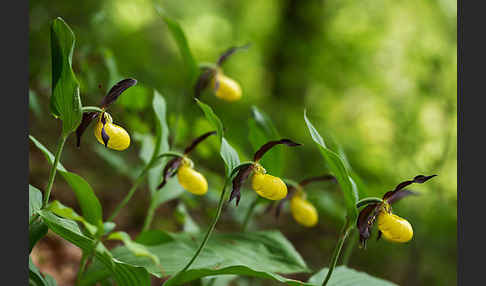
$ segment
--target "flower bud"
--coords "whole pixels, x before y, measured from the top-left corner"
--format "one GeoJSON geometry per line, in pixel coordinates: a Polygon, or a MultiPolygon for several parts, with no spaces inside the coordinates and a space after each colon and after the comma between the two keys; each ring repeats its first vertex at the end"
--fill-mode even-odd
{"type": "Polygon", "coordinates": [[[300,224],[307,227],[312,227],[316,225],[318,221],[318,214],[314,206],[308,201],[304,198],[299,195],[294,195],[290,201],[290,205],[291,213],[294,219],[300,224]]]}
{"type": "Polygon", "coordinates": [[[120,151],[124,150],[129,147],[130,143],[130,137],[127,131],[121,127],[117,125],[112,123],[113,122],[111,116],[106,112],[101,114],[94,130],[94,134],[97,139],[101,144],[105,145],[105,141],[103,139],[102,131],[104,126],[104,131],[107,135],[108,139],[106,146],[109,148],[120,151]],[[103,117],[105,121],[105,125],[103,122],[103,117]]]}
{"type": "Polygon", "coordinates": [[[270,200],[281,200],[287,196],[287,188],[284,182],[280,178],[267,174],[261,173],[263,172],[256,171],[252,179],[252,187],[258,195],[259,195],[270,200]]]}
{"type": "Polygon", "coordinates": [[[381,211],[377,218],[378,227],[382,234],[383,238],[389,241],[394,242],[404,243],[410,241],[413,236],[413,230],[411,224],[406,220],[398,216],[387,211],[381,211]]]}
{"type": "Polygon", "coordinates": [[[188,164],[183,163],[181,167],[179,168],[177,173],[179,184],[186,190],[196,195],[204,195],[208,189],[208,185],[207,181],[204,176],[200,173],[196,171],[188,164]]]}
{"type": "Polygon", "coordinates": [[[217,72],[213,79],[211,83],[212,88],[214,89],[217,87],[215,94],[217,97],[230,102],[239,100],[242,95],[242,91],[240,85],[233,79],[228,77],[221,72],[217,72]],[[218,82],[218,87],[217,85],[218,82]]]}

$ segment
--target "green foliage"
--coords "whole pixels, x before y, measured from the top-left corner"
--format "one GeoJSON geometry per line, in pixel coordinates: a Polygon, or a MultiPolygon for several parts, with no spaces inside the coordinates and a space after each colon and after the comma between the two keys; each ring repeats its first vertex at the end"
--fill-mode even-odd
{"type": "MultiPolygon", "coordinates": [[[[339,266],[334,270],[333,275],[329,281],[327,285],[332,286],[348,286],[352,285],[373,286],[392,286],[397,284],[391,283],[391,282],[373,277],[365,273],[361,272],[348,268],[345,266],[339,266]]],[[[323,268],[318,272],[311,277],[308,282],[314,285],[321,285],[322,282],[328,271],[328,268],[323,268]]]]}
{"type": "Polygon", "coordinates": [[[355,219],[356,221],[358,215],[356,205],[358,198],[357,188],[355,184],[350,176],[348,171],[341,157],[333,151],[326,147],[323,139],[304,113],[304,118],[310,133],[313,140],[317,145],[329,168],[331,172],[337,179],[342,189],[345,200],[347,210],[347,214],[350,225],[354,225],[355,219]]]}
{"type": "Polygon", "coordinates": [[[72,132],[77,128],[81,121],[82,115],[82,106],[79,91],[79,84],[72,69],[72,57],[74,49],[75,39],[74,34],[68,25],[60,18],[56,18],[51,25],[51,42],[52,64],[52,82],[51,109],[51,113],[62,120],[62,126],[63,134],[66,135],[72,132]]]}
{"type": "MultiPolygon", "coordinates": [[[[82,177],[74,173],[67,171],[60,162],[57,167],[57,171],[63,176],[66,181],[71,187],[75,194],[84,216],[88,222],[99,227],[102,225],[102,208],[100,203],[89,183],[85,181],[82,177]]],[[[37,140],[33,136],[29,135],[30,140],[34,143],[37,148],[42,151],[49,163],[52,165],[54,161],[54,157],[50,151],[37,140]]]]}
{"type": "MultiPolygon", "coordinates": [[[[293,285],[298,285],[295,280],[287,279],[274,272],[285,274],[309,271],[304,261],[289,242],[277,231],[263,231],[265,232],[221,234],[214,235],[192,267],[184,274],[178,282],[183,284],[201,277],[228,274],[234,274],[266,278],[282,282],[293,281],[293,285]]],[[[198,246],[197,241],[202,239],[202,234],[169,234],[173,240],[167,240],[163,243],[145,247],[152,253],[158,256],[164,271],[154,266],[150,259],[138,257],[125,247],[119,247],[112,250],[115,258],[126,263],[145,267],[151,274],[160,277],[174,274],[183,266],[198,246]]],[[[110,273],[100,264],[94,264],[87,272],[88,276],[94,276],[101,280],[110,273]]]]}
{"type": "Polygon", "coordinates": [[[34,213],[41,209],[42,205],[42,194],[40,190],[33,186],[29,184],[29,219],[31,218],[34,213]]]}

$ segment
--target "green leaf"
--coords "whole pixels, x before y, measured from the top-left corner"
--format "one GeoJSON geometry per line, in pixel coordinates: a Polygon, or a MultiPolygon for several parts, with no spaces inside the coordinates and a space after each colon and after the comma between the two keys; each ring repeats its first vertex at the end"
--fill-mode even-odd
{"type": "Polygon", "coordinates": [[[55,280],[50,275],[46,274],[42,276],[39,270],[35,265],[32,260],[30,256],[29,257],[29,286],[57,286],[57,284],[55,280]]]}
{"type": "Polygon", "coordinates": [[[336,178],[343,192],[346,205],[348,218],[351,224],[353,225],[358,215],[356,205],[358,198],[358,194],[356,185],[350,176],[344,162],[340,156],[330,149],[326,147],[324,141],[318,132],[306,116],[306,112],[304,112],[304,118],[310,133],[313,140],[318,146],[321,153],[331,172],[336,178]]]}
{"type": "MultiPolygon", "coordinates": [[[[188,282],[203,277],[216,275],[231,274],[265,278],[287,283],[291,285],[310,285],[294,280],[285,278],[275,273],[288,274],[309,271],[304,261],[286,238],[279,231],[263,231],[257,232],[222,234],[214,234],[211,239],[191,268],[180,277],[179,283],[183,285],[188,282]]],[[[125,247],[118,247],[113,250],[113,254],[116,259],[134,265],[143,266],[152,274],[158,277],[163,277],[174,274],[184,266],[197,248],[203,234],[191,235],[183,233],[179,234],[170,234],[174,239],[158,245],[146,246],[149,251],[158,256],[160,263],[164,268],[164,272],[154,266],[150,259],[135,256],[125,247]]],[[[102,279],[110,274],[101,264],[93,264],[88,271],[102,279]]],[[[164,285],[170,285],[168,280],[164,285]]]]}
{"type": "Polygon", "coordinates": [[[197,99],[196,100],[197,103],[202,110],[206,118],[216,130],[220,143],[220,155],[225,163],[226,169],[226,176],[228,177],[233,169],[238,166],[240,162],[238,154],[234,149],[227,141],[224,137],[223,124],[219,118],[214,112],[210,106],[197,99]]]}
{"type": "Polygon", "coordinates": [[[136,256],[141,257],[147,257],[151,259],[159,268],[160,266],[160,262],[158,258],[158,257],[151,253],[149,251],[145,246],[136,242],[132,241],[130,237],[127,233],[120,231],[113,233],[109,235],[107,239],[112,240],[119,240],[123,242],[126,247],[129,251],[136,256]]]}
{"type": "Polygon", "coordinates": [[[33,112],[35,116],[40,118],[42,114],[42,110],[41,105],[39,101],[38,96],[36,92],[30,89],[29,90],[29,109],[33,112]]]}
{"type": "Polygon", "coordinates": [[[168,17],[165,12],[162,8],[156,5],[155,7],[157,11],[162,17],[162,18],[167,25],[169,30],[177,45],[181,54],[183,60],[186,67],[187,78],[188,78],[191,87],[194,82],[199,71],[198,64],[194,58],[189,47],[187,39],[184,32],[178,22],[168,17]]]}
{"type": "MultiPolygon", "coordinates": [[[[282,139],[270,118],[256,107],[252,106],[252,118],[249,119],[249,140],[255,152],[263,145],[269,141],[282,139]]],[[[283,146],[275,146],[260,160],[261,164],[275,176],[280,177],[282,174],[284,163],[284,153],[283,146]]]]}
{"type": "MultiPolygon", "coordinates": [[[[337,266],[334,270],[330,279],[327,285],[332,286],[348,286],[352,285],[369,286],[397,286],[394,283],[368,275],[367,273],[361,272],[348,268],[345,266],[337,266]]],[[[328,271],[328,268],[323,268],[318,272],[310,278],[308,282],[312,283],[314,285],[321,285],[328,271]]]]}
{"type": "MultiPolygon", "coordinates": [[[[150,277],[147,271],[142,267],[133,266],[123,262],[114,259],[109,251],[104,247],[102,243],[98,243],[95,249],[95,241],[82,233],[77,224],[77,223],[71,220],[58,217],[49,210],[40,210],[39,214],[52,231],[73,244],[80,248],[85,252],[90,253],[94,248],[95,254],[95,261],[101,264],[108,271],[108,275],[113,275],[118,286],[150,286],[150,277]]],[[[98,278],[87,275],[84,275],[81,285],[92,285],[91,280],[98,278]]]]}
{"type": "Polygon", "coordinates": [[[43,221],[39,219],[34,219],[29,225],[29,253],[31,252],[34,246],[40,239],[46,235],[48,231],[48,227],[47,226],[43,221]]]}
{"type": "Polygon", "coordinates": [[[98,229],[97,227],[91,224],[84,218],[79,215],[71,208],[65,206],[61,203],[58,201],[53,201],[45,208],[49,210],[50,210],[57,215],[61,217],[77,221],[83,223],[83,224],[90,234],[93,236],[97,233],[98,229]]]}
{"type": "Polygon", "coordinates": [[[42,194],[40,190],[33,186],[29,184],[29,219],[30,219],[32,215],[42,208],[42,194]]]}
{"type": "Polygon", "coordinates": [[[79,91],[79,84],[72,69],[72,58],[75,42],[75,38],[74,34],[68,25],[59,17],[53,20],[51,27],[51,46],[52,68],[52,93],[50,103],[51,113],[62,120],[62,133],[66,135],[74,131],[80,123],[82,118],[82,106],[79,91]]]}
{"type": "MultiPolygon", "coordinates": [[[[92,224],[98,227],[102,225],[102,208],[100,203],[89,183],[85,181],[82,177],[74,173],[67,171],[62,165],[60,161],[57,170],[64,178],[73,190],[75,194],[83,214],[87,221],[92,224]]],[[[36,147],[42,151],[46,157],[49,163],[52,165],[54,161],[54,157],[50,151],[37,140],[33,136],[29,135],[29,137],[36,147]]]]}
{"type": "MultiPolygon", "coordinates": [[[[169,136],[169,130],[166,119],[167,107],[166,102],[163,96],[158,92],[154,89],[154,94],[152,104],[153,109],[155,114],[156,122],[156,133],[155,146],[152,153],[151,161],[155,160],[157,156],[165,152],[169,151],[169,144],[168,140],[169,136]]],[[[153,195],[157,193],[157,186],[161,183],[162,177],[163,169],[167,160],[165,158],[155,164],[149,171],[147,175],[149,188],[152,194],[153,195]]]]}

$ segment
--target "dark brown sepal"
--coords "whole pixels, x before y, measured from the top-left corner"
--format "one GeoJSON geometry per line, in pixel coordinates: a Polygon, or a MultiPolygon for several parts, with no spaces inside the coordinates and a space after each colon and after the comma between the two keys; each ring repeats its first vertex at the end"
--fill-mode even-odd
{"type": "Polygon", "coordinates": [[[392,204],[400,200],[405,197],[412,195],[416,196],[419,195],[419,194],[410,190],[404,189],[402,189],[402,190],[393,194],[392,196],[388,197],[387,202],[390,204],[392,204]]]}
{"type": "Polygon", "coordinates": [[[203,141],[208,137],[212,135],[218,133],[215,131],[210,131],[200,136],[193,140],[189,146],[185,148],[184,153],[184,155],[186,155],[190,153],[197,145],[203,141]]]}
{"type": "Polygon", "coordinates": [[[280,144],[284,144],[291,147],[297,146],[301,146],[303,144],[297,143],[289,139],[280,139],[282,140],[270,141],[265,144],[258,150],[255,152],[253,161],[257,162],[258,161],[262,158],[265,153],[275,146],[280,144]]]}
{"type": "Polygon", "coordinates": [[[194,87],[194,96],[195,98],[199,98],[202,93],[203,90],[207,88],[215,74],[216,74],[216,70],[211,68],[204,68],[197,81],[194,87]]]}
{"type": "Polygon", "coordinates": [[[371,229],[375,221],[375,219],[377,215],[377,211],[376,211],[379,204],[372,204],[368,205],[360,211],[357,221],[357,226],[359,233],[359,240],[362,247],[365,248],[367,239],[371,236],[371,229]]]}
{"type": "Polygon", "coordinates": [[[414,183],[423,183],[436,176],[438,175],[425,176],[423,175],[418,175],[412,180],[404,181],[397,185],[395,189],[384,194],[383,199],[384,200],[388,200],[393,197],[397,195],[400,192],[407,186],[414,183]]]}
{"type": "Polygon", "coordinates": [[[137,80],[130,78],[126,79],[124,79],[120,81],[111,88],[108,93],[103,99],[101,103],[101,108],[105,108],[112,104],[125,90],[134,85],[137,83],[137,80]]]}
{"type": "Polygon", "coordinates": [[[88,112],[83,114],[81,123],[76,130],[76,134],[77,140],[76,147],[80,147],[81,140],[81,136],[82,136],[86,129],[92,121],[92,120],[96,118],[99,114],[98,112],[88,112]]]}
{"type": "Polygon", "coordinates": [[[223,53],[221,55],[218,59],[217,64],[219,66],[221,66],[223,63],[225,61],[233,54],[238,51],[244,50],[248,49],[251,45],[251,43],[248,43],[248,44],[241,46],[232,47],[227,50],[223,53]]]}
{"type": "Polygon", "coordinates": [[[243,167],[239,170],[237,175],[235,177],[232,182],[232,191],[228,202],[230,203],[235,197],[236,199],[236,206],[238,206],[241,196],[240,190],[243,184],[247,178],[248,178],[252,171],[254,167],[254,165],[249,165],[245,167],[243,167]]]}
{"type": "Polygon", "coordinates": [[[157,190],[160,190],[166,183],[169,178],[174,176],[181,163],[183,158],[179,157],[175,157],[168,161],[163,171],[163,179],[162,181],[157,188],[157,190]]]}
{"type": "Polygon", "coordinates": [[[308,184],[313,182],[324,181],[329,181],[331,180],[336,181],[336,179],[334,176],[330,175],[323,175],[321,176],[313,177],[305,179],[300,182],[299,183],[300,186],[304,186],[308,184]]]}

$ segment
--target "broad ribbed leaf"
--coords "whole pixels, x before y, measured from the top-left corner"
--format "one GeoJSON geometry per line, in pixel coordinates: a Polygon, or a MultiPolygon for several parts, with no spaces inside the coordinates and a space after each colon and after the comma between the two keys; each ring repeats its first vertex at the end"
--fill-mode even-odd
{"type": "Polygon", "coordinates": [[[29,225],[29,253],[31,252],[35,244],[43,237],[47,234],[48,230],[48,228],[46,224],[40,219],[34,219],[29,225]]]}
{"type": "MultiPolygon", "coordinates": [[[[277,140],[281,138],[278,132],[270,118],[256,107],[252,105],[252,118],[249,119],[249,140],[255,153],[262,145],[272,140],[277,140]]],[[[280,177],[282,174],[284,163],[284,153],[283,146],[276,146],[268,151],[260,161],[261,164],[275,176],[280,177]]]]}
{"type": "Polygon", "coordinates": [[[233,169],[238,166],[240,162],[238,154],[234,149],[227,141],[224,137],[223,124],[219,118],[214,112],[210,106],[197,99],[196,100],[197,103],[202,110],[206,118],[216,130],[218,137],[220,141],[220,155],[225,163],[226,169],[226,176],[228,177],[233,169]]]}
{"type": "Polygon", "coordinates": [[[343,193],[346,205],[348,218],[353,225],[358,215],[356,207],[356,203],[358,199],[358,194],[356,185],[350,176],[348,171],[341,157],[325,145],[324,141],[318,132],[309,120],[304,111],[304,118],[310,133],[313,140],[318,146],[321,153],[331,172],[336,178],[340,186],[343,193]]]}
{"type": "Polygon", "coordinates": [[[174,39],[178,47],[185,65],[186,69],[187,76],[191,85],[194,82],[198,72],[198,65],[192,54],[188,44],[188,42],[184,32],[178,22],[168,17],[164,11],[160,7],[156,5],[156,9],[161,16],[164,21],[167,25],[170,33],[174,39]]]}
{"type": "Polygon", "coordinates": [[[119,240],[123,242],[125,246],[129,251],[136,256],[141,257],[147,257],[151,259],[156,265],[160,264],[158,257],[149,252],[149,250],[143,245],[133,241],[130,237],[126,232],[119,231],[113,233],[109,235],[107,239],[112,240],[119,240]]]}
{"type": "Polygon", "coordinates": [[[62,120],[62,132],[66,135],[75,130],[81,122],[82,114],[82,106],[79,93],[79,84],[72,69],[72,58],[75,42],[75,38],[74,34],[68,25],[59,17],[53,20],[51,27],[51,46],[52,68],[52,93],[50,101],[51,113],[62,120]]]}
{"type": "Polygon", "coordinates": [[[30,219],[32,215],[36,212],[41,209],[42,205],[42,194],[40,190],[33,186],[29,184],[29,219],[30,219]]]}
{"type": "MultiPolygon", "coordinates": [[[[287,279],[275,273],[287,274],[291,273],[308,272],[306,264],[290,243],[279,231],[263,231],[250,233],[214,234],[201,254],[188,271],[183,274],[177,282],[183,285],[188,282],[202,277],[215,275],[232,274],[265,278],[287,283],[291,285],[309,285],[291,279],[287,279]]],[[[203,234],[192,235],[184,234],[170,234],[174,239],[158,245],[147,246],[148,250],[159,257],[160,263],[163,268],[164,274],[148,259],[135,256],[125,247],[119,247],[113,250],[114,257],[121,261],[131,264],[145,267],[150,273],[158,277],[165,277],[169,275],[173,275],[185,265],[197,248],[203,234]]],[[[102,279],[110,274],[101,264],[94,264],[87,272],[102,279]]],[[[167,286],[171,284],[170,280],[163,285],[167,286]]]]}
{"type": "MultiPolygon", "coordinates": [[[[79,204],[82,211],[83,217],[90,223],[96,226],[101,226],[102,222],[102,208],[100,203],[89,183],[85,181],[82,177],[74,173],[67,171],[62,165],[60,161],[57,170],[64,178],[70,186],[75,194],[79,204]]],[[[29,137],[36,147],[42,151],[46,157],[50,165],[52,165],[54,161],[54,157],[50,151],[37,140],[33,136],[29,135],[29,137]]]]}
{"type": "Polygon", "coordinates": [[[63,204],[58,201],[54,201],[45,208],[51,211],[57,215],[64,218],[77,221],[82,223],[92,236],[94,236],[98,230],[96,226],[93,225],[86,221],[86,219],[79,215],[71,208],[64,206],[63,204]]]}
{"type": "MultiPolygon", "coordinates": [[[[96,246],[95,255],[96,261],[102,265],[109,275],[113,275],[118,286],[150,286],[150,276],[146,270],[142,267],[133,266],[123,262],[121,262],[113,258],[110,252],[104,247],[102,243],[98,243],[96,246]]],[[[50,211],[46,210],[40,210],[39,214],[53,232],[80,248],[87,253],[91,252],[95,246],[95,241],[82,233],[76,222],[66,219],[58,217],[50,211]]],[[[83,281],[93,279],[93,278],[85,274],[83,281]]],[[[84,285],[92,285],[90,284],[81,284],[84,285]]]]}
{"type": "MultiPolygon", "coordinates": [[[[352,286],[356,285],[365,286],[397,286],[394,283],[381,279],[371,276],[366,273],[357,271],[346,267],[347,266],[337,266],[334,270],[330,279],[327,285],[330,286],[352,286]]],[[[310,278],[308,282],[312,283],[314,285],[321,285],[328,271],[328,268],[323,268],[318,272],[310,278]]]]}

